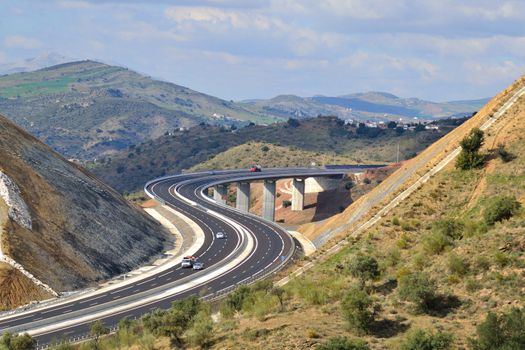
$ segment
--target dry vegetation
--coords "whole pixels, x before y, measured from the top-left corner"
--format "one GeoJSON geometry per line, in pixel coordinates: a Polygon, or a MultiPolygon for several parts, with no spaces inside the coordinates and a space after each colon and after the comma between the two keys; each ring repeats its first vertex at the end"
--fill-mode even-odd
{"type": "Polygon", "coordinates": [[[344,154],[340,155],[332,154],[325,152],[314,152],[300,149],[296,147],[289,147],[259,142],[250,142],[231,148],[224,152],[218,154],[209,160],[192,167],[190,171],[198,171],[212,169],[222,169],[247,168],[256,163],[265,168],[282,167],[309,167],[313,163],[318,165],[331,164],[353,164],[363,161],[359,158],[344,154]]]}

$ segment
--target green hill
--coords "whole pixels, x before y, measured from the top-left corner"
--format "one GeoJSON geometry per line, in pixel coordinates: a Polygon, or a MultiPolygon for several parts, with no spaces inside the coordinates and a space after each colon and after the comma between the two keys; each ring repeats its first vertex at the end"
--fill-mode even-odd
{"type": "Polygon", "coordinates": [[[200,93],[178,85],[153,79],[124,68],[91,61],[80,61],[55,66],[28,73],[19,73],[0,77],[0,113],[5,115],[62,154],[70,158],[90,159],[124,149],[133,144],[155,138],[177,127],[188,127],[204,121],[222,124],[242,123],[251,120],[258,122],[273,122],[273,118],[263,118],[238,106],[234,103],[200,93]]]}
{"type": "MultiPolygon", "coordinates": [[[[231,148],[252,141],[268,143],[326,155],[330,158],[336,155],[359,162],[374,162],[383,163],[396,161],[399,144],[399,160],[408,159],[445,134],[459,124],[463,120],[448,120],[440,122],[440,130],[404,131],[400,129],[386,129],[359,127],[344,124],[342,120],[332,117],[321,117],[299,121],[294,120],[284,123],[277,123],[267,126],[253,125],[233,130],[221,127],[202,124],[184,131],[177,130],[168,135],[137,145],[133,145],[126,150],[109,158],[100,159],[95,165],[89,164],[95,174],[119,191],[133,192],[141,188],[150,179],[168,174],[175,174],[212,159],[214,156],[231,148]]],[[[241,167],[256,160],[249,152],[230,164],[233,166],[241,167]]],[[[296,164],[283,162],[278,164],[283,166],[296,164]]],[[[310,161],[305,161],[305,166],[309,165],[310,161]]]]}

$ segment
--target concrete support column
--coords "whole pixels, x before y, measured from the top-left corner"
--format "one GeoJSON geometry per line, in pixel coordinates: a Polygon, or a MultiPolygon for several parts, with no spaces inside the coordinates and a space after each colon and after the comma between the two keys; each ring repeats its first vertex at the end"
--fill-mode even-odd
{"type": "Polygon", "coordinates": [[[225,185],[215,185],[214,187],[214,191],[213,198],[217,203],[224,204],[226,203],[227,186],[225,185]]]}
{"type": "Polygon", "coordinates": [[[236,187],[236,208],[244,212],[248,212],[249,210],[250,198],[250,183],[248,182],[237,182],[236,187]]]}
{"type": "Polygon", "coordinates": [[[304,199],[305,187],[305,183],[304,179],[295,179],[294,177],[293,181],[292,192],[292,201],[291,210],[294,211],[302,211],[304,208],[304,199]]]}
{"type": "Polygon", "coordinates": [[[263,184],[263,200],[262,217],[267,220],[271,221],[275,221],[275,208],[276,186],[276,182],[273,180],[265,180],[263,184]]]}

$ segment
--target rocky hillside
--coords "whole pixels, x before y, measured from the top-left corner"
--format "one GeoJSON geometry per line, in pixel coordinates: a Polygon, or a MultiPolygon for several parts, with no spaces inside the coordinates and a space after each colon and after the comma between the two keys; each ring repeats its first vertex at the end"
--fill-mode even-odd
{"type": "MultiPolygon", "coordinates": [[[[233,130],[216,126],[201,125],[182,131],[176,130],[170,134],[132,147],[110,158],[101,159],[92,170],[99,177],[119,191],[133,192],[141,188],[150,179],[167,174],[174,174],[211,159],[215,156],[231,148],[251,141],[268,143],[288,147],[292,150],[305,151],[311,154],[319,153],[316,159],[328,156],[333,160],[334,156],[352,160],[359,163],[368,162],[391,162],[397,160],[397,149],[399,144],[399,160],[408,159],[454,128],[465,120],[445,120],[438,122],[440,130],[405,131],[401,129],[385,129],[362,127],[354,125],[345,125],[343,121],[334,117],[320,117],[302,120],[292,119],[285,123],[275,123],[269,126],[253,125],[233,130]]],[[[239,167],[256,161],[256,153],[246,153],[241,155],[236,152],[236,157],[229,164],[239,167]]],[[[281,165],[299,165],[290,158],[290,162],[280,159],[281,165]]],[[[303,159],[303,166],[310,165],[311,160],[303,159]]],[[[261,164],[271,164],[265,160],[261,164]]],[[[325,163],[331,163],[328,158],[325,163]]]]}
{"type": "Polygon", "coordinates": [[[122,67],[108,65],[91,61],[80,61],[55,66],[32,72],[14,74],[0,77],[0,112],[68,158],[90,159],[126,148],[130,145],[157,137],[174,128],[195,125],[203,121],[226,124],[237,123],[248,120],[271,122],[271,118],[261,118],[231,102],[200,93],[181,86],[153,79],[122,67]]]}
{"type": "Polygon", "coordinates": [[[168,244],[168,236],[160,226],[142,212],[129,205],[122,197],[81,168],[67,161],[36,139],[4,118],[0,117],[0,258],[4,263],[0,263],[0,308],[10,307],[32,300],[50,296],[50,291],[38,287],[34,282],[39,280],[57,292],[68,291],[89,286],[97,282],[130,270],[148,262],[161,253],[168,244]],[[15,262],[37,280],[32,280],[13,267],[15,262]]]}

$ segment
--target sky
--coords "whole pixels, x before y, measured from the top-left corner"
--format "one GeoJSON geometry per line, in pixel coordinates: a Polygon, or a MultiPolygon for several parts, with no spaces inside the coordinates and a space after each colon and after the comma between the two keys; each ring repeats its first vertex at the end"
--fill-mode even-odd
{"type": "Polygon", "coordinates": [[[229,100],[268,98],[281,94],[294,94],[302,96],[322,95],[335,96],[364,91],[385,91],[404,97],[416,97],[437,101],[469,99],[493,96],[525,72],[525,1],[487,0],[277,0],[141,0],[106,1],[100,0],[0,0],[0,63],[12,62],[46,53],[53,52],[77,59],[97,59],[107,63],[118,64],[148,75],[229,100]]]}

